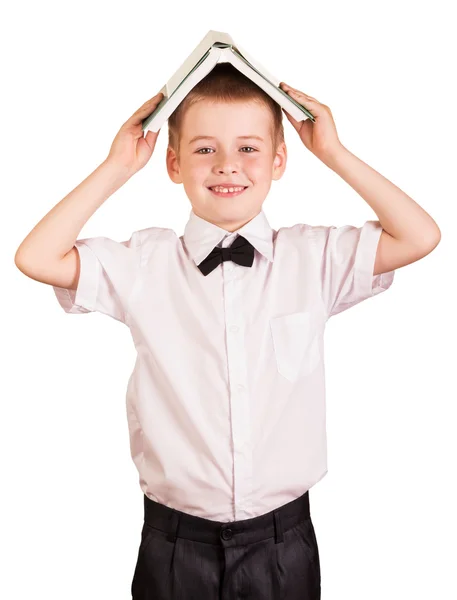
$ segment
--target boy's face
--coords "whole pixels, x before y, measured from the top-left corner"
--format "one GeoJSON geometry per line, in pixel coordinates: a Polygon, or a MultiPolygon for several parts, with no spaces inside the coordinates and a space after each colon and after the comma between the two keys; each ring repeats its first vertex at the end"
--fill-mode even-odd
{"type": "Polygon", "coordinates": [[[259,213],[270,188],[272,180],[280,179],[286,167],[287,154],[285,143],[281,144],[273,154],[271,137],[272,117],[267,108],[253,102],[232,104],[211,102],[204,100],[190,106],[184,117],[180,145],[180,158],[179,163],[173,149],[168,147],[166,160],[169,177],[176,183],[182,183],[196,215],[229,231],[235,231],[252,219],[259,213]],[[215,196],[208,187],[230,182],[240,186],[249,186],[241,194],[231,197],[215,196]],[[213,139],[208,138],[191,141],[194,136],[212,136],[213,139]],[[260,136],[262,140],[251,138],[242,139],[237,136],[260,136]]]}

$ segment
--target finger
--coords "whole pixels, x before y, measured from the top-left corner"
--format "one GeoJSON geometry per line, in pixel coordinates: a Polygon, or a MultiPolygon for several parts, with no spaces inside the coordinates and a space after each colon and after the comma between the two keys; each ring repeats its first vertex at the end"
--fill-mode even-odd
{"type": "Polygon", "coordinates": [[[302,92],[301,91],[291,87],[286,84],[284,84],[284,90],[288,93],[293,96],[296,95],[301,95],[306,98],[318,102],[314,98],[302,92]]]}
{"type": "Polygon", "coordinates": [[[285,91],[290,92],[299,92],[301,91],[289,85],[284,83],[282,83],[282,86],[285,91]]]}
{"type": "Polygon", "coordinates": [[[305,94],[298,92],[299,93],[291,92],[290,94],[293,99],[307,108],[312,107],[316,108],[320,103],[316,100],[315,99],[305,95],[305,94]]]}
{"type": "Polygon", "coordinates": [[[149,130],[144,138],[148,144],[148,146],[152,149],[154,149],[157,139],[160,133],[161,129],[160,128],[157,132],[153,132],[149,130]]]}
{"type": "Polygon", "coordinates": [[[293,91],[289,91],[291,92],[287,92],[294,100],[299,102],[300,104],[300,101],[306,101],[307,103],[311,100],[302,93],[293,91]]]}
{"type": "Polygon", "coordinates": [[[163,93],[160,92],[153,97],[146,101],[136,112],[138,113],[142,113],[146,112],[159,103],[163,98],[163,93]]]}
{"type": "Polygon", "coordinates": [[[313,99],[311,97],[302,92],[298,90],[289,90],[291,91],[287,93],[289,93],[294,97],[301,97],[309,99],[313,99]]]}
{"type": "Polygon", "coordinates": [[[288,112],[283,109],[285,114],[287,118],[294,128],[298,131],[299,129],[300,122],[299,122],[292,117],[288,112]]]}
{"type": "Polygon", "coordinates": [[[130,117],[129,122],[135,124],[137,124],[143,120],[153,112],[158,104],[162,100],[164,95],[160,92],[155,96],[147,101],[130,117]]]}

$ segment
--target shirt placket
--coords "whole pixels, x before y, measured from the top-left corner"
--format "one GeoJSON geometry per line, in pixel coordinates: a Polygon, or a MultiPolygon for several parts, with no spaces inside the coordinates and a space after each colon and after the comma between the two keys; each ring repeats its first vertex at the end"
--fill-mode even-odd
{"type": "MultiPolygon", "coordinates": [[[[235,520],[250,518],[252,514],[252,474],[253,466],[252,455],[251,422],[249,394],[246,363],[245,328],[240,270],[247,268],[230,261],[223,261],[223,270],[226,338],[230,400],[230,411],[232,431],[233,465],[233,496],[234,516],[235,520]]],[[[223,249],[229,246],[234,242],[234,236],[229,235],[222,242],[223,249]]]]}

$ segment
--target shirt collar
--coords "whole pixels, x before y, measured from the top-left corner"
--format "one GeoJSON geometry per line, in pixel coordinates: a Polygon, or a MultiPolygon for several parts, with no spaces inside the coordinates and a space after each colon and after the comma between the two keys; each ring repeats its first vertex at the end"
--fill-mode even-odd
{"type": "Polygon", "coordinates": [[[201,263],[218,244],[227,237],[232,235],[234,239],[239,235],[245,237],[254,247],[259,252],[271,262],[273,262],[273,231],[269,224],[265,214],[262,209],[256,216],[243,226],[234,232],[230,232],[196,215],[191,208],[189,219],[185,227],[183,238],[187,249],[191,257],[197,265],[201,263]]]}

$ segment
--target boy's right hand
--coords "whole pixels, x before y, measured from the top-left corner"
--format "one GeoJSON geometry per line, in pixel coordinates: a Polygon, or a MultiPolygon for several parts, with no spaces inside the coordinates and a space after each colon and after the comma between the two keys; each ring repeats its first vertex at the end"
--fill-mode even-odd
{"type": "Polygon", "coordinates": [[[146,102],[123,124],[116,136],[112,144],[106,161],[114,164],[121,169],[127,172],[130,177],[145,166],[152,155],[160,129],[156,132],[148,131],[145,137],[142,127],[142,121],[152,113],[163,98],[163,93],[159,92],[158,94],[146,102]]]}

